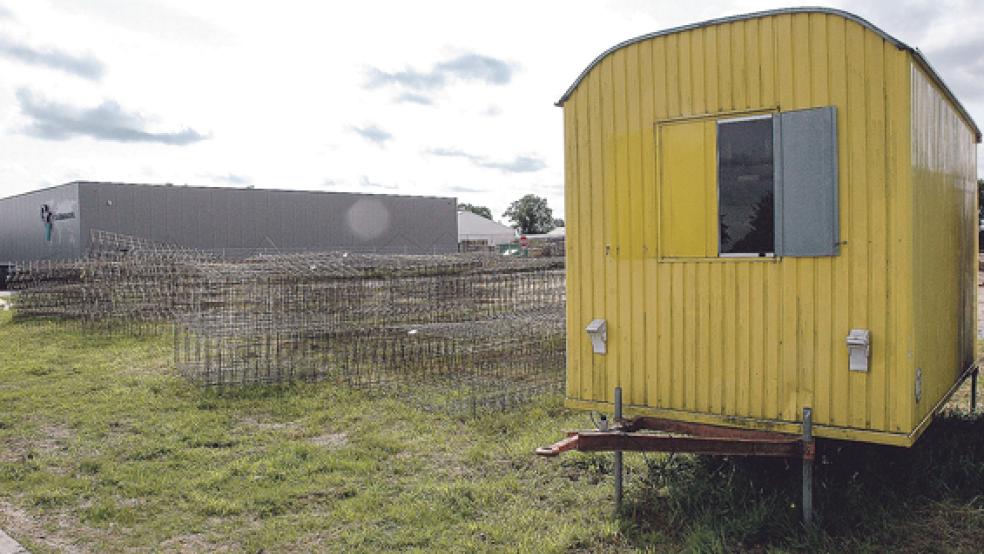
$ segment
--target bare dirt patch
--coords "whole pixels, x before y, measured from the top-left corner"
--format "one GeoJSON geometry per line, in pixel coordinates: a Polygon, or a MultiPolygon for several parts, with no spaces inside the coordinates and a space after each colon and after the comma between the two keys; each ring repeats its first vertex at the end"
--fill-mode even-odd
{"type": "Polygon", "coordinates": [[[28,452],[30,452],[30,441],[19,437],[15,437],[4,441],[0,446],[0,462],[8,463],[12,463],[24,461],[28,452]]]}
{"type": "Polygon", "coordinates": [[[307,440],[312,444],[330,449],[337,449],[346,446],[348,443],[348,438],[347,433],[330,433],[310,438],[307,440]]]}
{"type": "Polygon", "coordinates": [[[34,442],[34,447],[43,452],[62,451],[67,449],[68,442],[75,436],[72,430],[63,425],[49,425],[42,428],[39,439],[34,442]]]}
{"type": "Polygon", "coordinates": [[[13,538],[22,544],[29,541],[49,548],[56,551],[70,554],[88,552],[89,550],[66,538],[67,534],[78,538],[78,529],[67,528],[63,521],[55,520],[58,524],[58,530],[52,531],[46,530],[42,523],[25,512],[9,503],[0,501],[0,526],[13,538]]]}
{"type": "Polygon", "coordinates": [[[271,432],[291,438],[300,438],[303,434],[303,430],[299,422],[280,422],[265,420],[251,416],[246,416],[238,419],[238,426],[240,430],[247,433],[258,432],[271,432]]]}
{"type": "Polygon", "coordinates": [[[217,545],[210,542],[201,534],[186,534],[173,537],[162,542],[159,546],[160,551],[165,552],[193,553],[206,552],[230,552],[234,550],[228,545],[217,545]]]}
{"type": "Polygon", "coordinates": [[[36,436],[28,438],[24,437],[13,437],[3,442],[0,451],[0,462],[17,462],[25,460],[32,452],[43,453],[50,453],[67,451],[69,442],[74,436],[72,430],[62,425],[49,425],[42,428],[36,436]]]}

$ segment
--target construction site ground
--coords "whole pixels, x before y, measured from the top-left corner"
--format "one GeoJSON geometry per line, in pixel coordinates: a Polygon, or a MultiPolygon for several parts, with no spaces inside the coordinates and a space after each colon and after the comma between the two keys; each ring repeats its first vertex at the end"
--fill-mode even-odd
{"type": "Polygon", "coordinates": [[[611,455],[574,453],[547,461],[532,455],[534,448],[557,440],[562,430],[593,426],[588,414],[565,410],[558,395],[542,397],[514,410],[471,417],[428,412],[396,400],[319,382],[277,387],[245,387],[223,392],[193,385],[173,371],[170,338],[110,336],[48,322],[13,322],[10,310],[0,313],[0,527],[31,552],[169,551],[174,552],[387,551],[662,551],[865,550],[977,552],[984,538],[984,426],[965,415],[969,391],[965,385],[951,405],[956,414],[937,422],[912,451],[878,448],[852,449],[850,461],[833,455],[817,467],[820,531],[800,528],[797,502],[800,470],[793,464],[627,454],[627,504],[619,517],[612,514],[611,455]]]}

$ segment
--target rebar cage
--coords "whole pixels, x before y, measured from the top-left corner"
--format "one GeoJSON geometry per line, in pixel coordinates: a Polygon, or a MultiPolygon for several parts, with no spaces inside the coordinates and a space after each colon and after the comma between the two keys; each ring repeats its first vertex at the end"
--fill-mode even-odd
{"type": "Polygon", "coordinates": [[[17,293],[16,318],[73,321],[100,332],[173,333],[174,365],[187,379],[204,386],[268,385],[311,380],[326,380],[400,398],[425,408],[458,413],[510,407],[535,395],[561,390],[565,361],[564,314],[564,267],[562,258],[521,258],[481,255],[355,255],[342,252],[321,253],[261,254],[246,259],[224,259],[212,254],[94,230],[91,250],[84,259],[63,262],[47,261],[17,264],[10,281],[17,293]]]}

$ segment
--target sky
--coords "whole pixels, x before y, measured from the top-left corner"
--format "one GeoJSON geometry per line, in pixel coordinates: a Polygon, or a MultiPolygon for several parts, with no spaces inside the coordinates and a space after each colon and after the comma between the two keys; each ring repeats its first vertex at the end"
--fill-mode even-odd
{"type": "MultiPolygon", "coordinates": [[[[591,60],[616,43],[649,32],[718,17],[787,6],[773,1],[712,0],[693,2],[655,0],[444,2],[431,1],[277,2],[106,0],[0,0],[0,197],[77,180],[88,180],[447,196],[490,208],[497,220],[511,202],[530,192],[546,197],[556,217],[563,217],[563,112],[553,105],[591,60]]],[[[924,53],[976,120],[984,121],[984,1],[894,1],[818,3],[854,12],[924,53]]]]}

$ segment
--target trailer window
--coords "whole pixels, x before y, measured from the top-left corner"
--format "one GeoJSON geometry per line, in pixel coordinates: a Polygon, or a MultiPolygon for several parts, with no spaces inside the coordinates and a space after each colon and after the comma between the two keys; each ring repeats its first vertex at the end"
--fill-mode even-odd
{"type": "Polygon", "coordinates": [[[717,134],[718,172],[718,225],[719,253],[723,256],[771,256],[775,251],[775,200],[773,126],[772,116],[758,117],[719,121],[717,134]]]}
{"type": "Polygon", "coordinates": [[[836,109],[831,106],[727,119],[696,118],[659,123],[657,128],[659,196],[658,250],[660,258],[797,257],[837,256],[839,252],[839,217],[836,109]]]}

